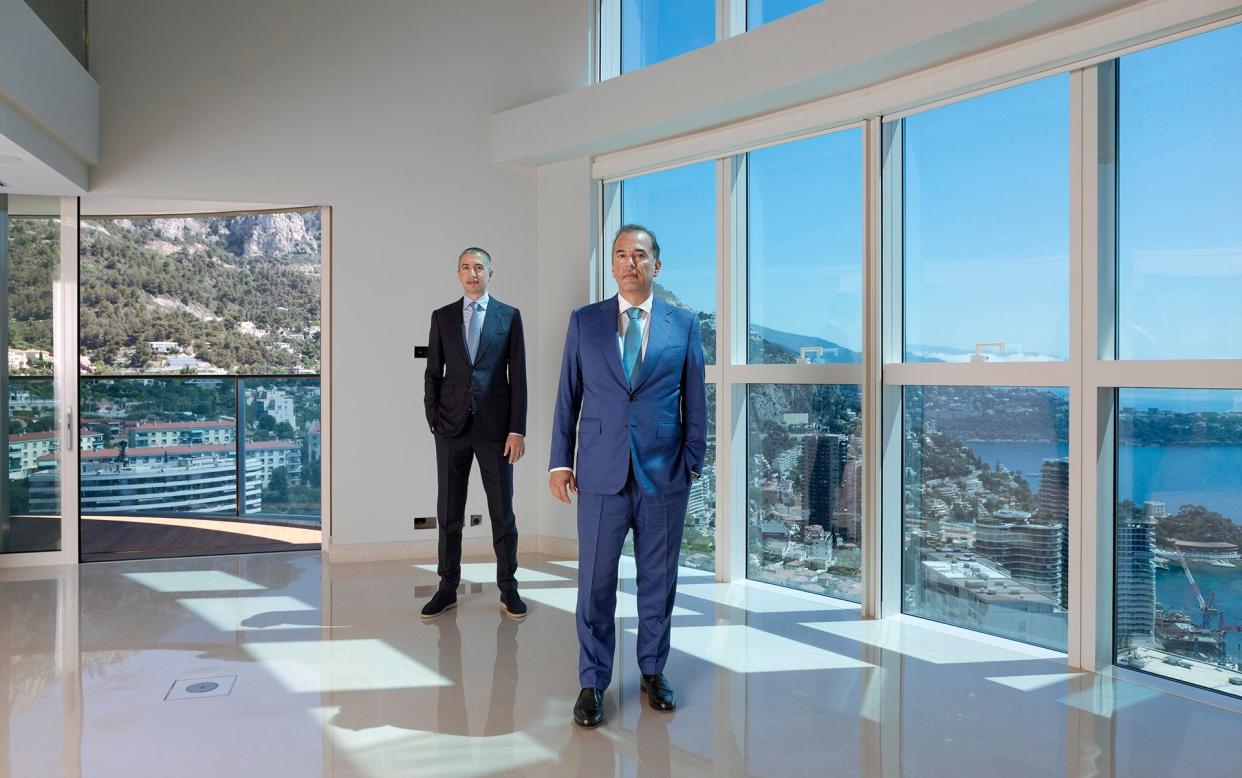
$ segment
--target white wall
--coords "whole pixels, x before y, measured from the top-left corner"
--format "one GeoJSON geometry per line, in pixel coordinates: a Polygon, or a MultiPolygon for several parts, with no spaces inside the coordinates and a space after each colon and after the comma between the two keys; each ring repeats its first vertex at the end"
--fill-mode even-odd
{"type": "MultiPolygon", "coordinates": [[[[539,422],[531,426],[538,431],[531,441],[537,446],[544,468],[548,464],[552,415],[570,309],[588,302],[593,244],[593,189],[589,158],[580,158],[543,166],[538,169],[539,218],[538,223],[540,294],[544,302],[538,330],[538,345],[532,347],[529,358],[543,385],[549,388],[531,405],[539,422]]],[[[577,540],[575,509],[557,501],[546,487],[546,476],[539,503],[540,533],[543,538],[577,540]]],[[[565,552],[565,546],[553,542],[544,545],[549,552],[565,552]]]]}
{"type": "MultiPolygon", "coordinates": [[[[113,0],[91,4],[91,68],[102,89],[102,153],[90,186],[95,195],[326,204],[334,206],[334,544],[381,544],[392,556],[410,551],[413,515],[435,513],[434,447],[422,414],[422,361],[412,359],[411,346],[425,342],[430,311],[460,295],[453,271],[457,250],[472,243],[489,248],[497,262],[493,293],[523,310],[531,354],[542,353],[543,319],[537,219],[538,176],[534,169],[491,165],[488,118],[495,112],[577,88],[587,82],[589,3],[558,0],[401,0],[354,2],[335,0],[113,0]]],[[[525,548],[535,536],[540,495],[546,493],[547,436],[539,429],[549,390],[542,372],[531,364],[531,445],[517,469],[517,511],[525,548]]],[[[476,477],[468,510],[487,514],[476,477]]],[[[570,301],[556,300],[549,316],[562,319],[570,301]]],[[[467,535],[488,538],[487,523],[467,535]]]]}

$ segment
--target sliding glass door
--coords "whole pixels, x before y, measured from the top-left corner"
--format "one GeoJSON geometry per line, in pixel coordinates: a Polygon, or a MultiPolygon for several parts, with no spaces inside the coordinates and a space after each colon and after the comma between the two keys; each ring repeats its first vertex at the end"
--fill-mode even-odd
{"type": "Polygon", "coordinates": [[[85,217],[81,224],[79,363],[81,557],[83,561],[318,548],[321,538],[321,210],[164,216],[85,217]]]}
{"type": "Polygon", "coordinates": [[[58,325],[64,312],[62,265],[65,235],[76,243],[72,226],[67,229],[62,218],[62,202],[70,204],[71,216],[76,213],[76,199],[0,195],[0,339],[6,343],[6,367],[0,377],[0,448],[6,474],[0,504],[0,554],[10,557],[22,554],[76,553],[75,530],[62,521],[63,477],[74,441],[63,367],[72,350],[58,325]]]}

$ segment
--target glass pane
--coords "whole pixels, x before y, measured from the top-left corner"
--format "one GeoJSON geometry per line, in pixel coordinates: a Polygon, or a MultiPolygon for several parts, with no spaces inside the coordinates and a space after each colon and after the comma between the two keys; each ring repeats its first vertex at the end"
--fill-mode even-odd
{"type": "MultiPolygon", "coordinates": [[[[625,180],[621,186],[622,222],[640,224],[654,231],[660,244],[661,268],[655,282],[655,295],[663,301],[696,313],[700,320],[706,362],[713,365],[716,360],[716,210],[715,162],[705,162],[625,180]]],[[[607,295],[615,294],[616,288],[611,275],[605,272],[607,295]]]]}
{"type": "Polygon", "coordinates": [[[767,23],[817,4],[823,0],[747,0],[747,29],[753,29],[767,23]]]}
{"type": "Polygon", "coordinates": [[[621,72],[626,73],[682,54],[714,42],[716,31],[716,0],[621,0],[621,72]]]}
{"type": "MultiPolygon", "coordinates": [[[[714,572],[715,568],[716,474],[716,385],[710,384],[706,385],[707,408],[707,448],[701,478],[691,483],[686,519],[679,562],[682,567],[714,572]]],[[[623,546],[623,555],[634,556],[633,537],[631,532],[626,537],[623,546]]]]}
{"type": "Polygon", "coordinates": [[[44,483],[58,486],[60,478],[52,330],[54,281],[59,271],[60,219],[47,214],[59,212],[58,198],[10,197],[8,201],[7,229],[0,239],[7,241],[7,265],[0,272],[7,279],[0,290],[6,296],[7,362],[0,412],[8,463],[4,497],[0,500],[0,552],[58,551],[62,542],[59,502],[32,500],[31,487],[36,476],[44,483]]]}
{"type": "Polygon", "coordinates": [[[1068,469],[1068,390],[1002,387],[905,387],[903,470],[903,610],[907,613],[1059,650],[1067,649],[1069,473],[1068,469]]]}
{"type": "MultiPolygon", "coordinates": [[[[92,379],[80,381],[81,432],[81,512],[83,516],[165,515],[182,513],[227,515],[237,513],[236,414],[235,384],[232,379],[92,379]]],[[[83,552],[94,552],[108,537],[108,522],[84,521],[82,529],[83,552]]],[[[258,505],[261,473],[248,463],[246,477],[246,503],[258,505]]],[[[37,482],[32,491],[42,492],[37,482]]]]}
{"type": "Polygon", "coordinates": [[[300,525],[318,527],[320,518],[320,471],[321,449],[320,412],[320,385],[318,377],[306,379],[243,380],[243,396],[245,404],[245,456],[247,462],[259,462],[262,475],[262,490],[260,503],[247,502],[247,514],[279,515],[300,525]]]}
{"type": "Polygon", "coordinates": [[[1236,130],[1242,123],[1242,26],[1234,26],[1121,58],[1119,67],[1118,164],[1118,356],[1123,359],[1185,359],[1242,358],[1242,344],[1226,334],[1242,331],[1242,309],[1236,304],[1242,293],[1242,206],[1242,140],[1236,130]]]}
{"type": "Polygon", "coordinates": [[[56,427],[56,405],[52,380],[10,377],[8,387],[8,438],[7,523],[1,547],[6,552],[54,551],[60,549],[60,507],[56,498],[60,477],[60,458],[56,427]],[[31,483],[45,483],[52,487],[50,500],[31,499],[31,483]]]}
{"type": "Polygon", "coordinates": [[[912,361],[967,362],[978,352],[993,360],[1064,360],[1068,352],[1069,140],[1069,75],[1059,75],[928,111],[904,120],[903,209],[905,360],[912,361]]]}
{"type": "Polygon", "coordinates": [[[708,384],[706,388],[707,400],[707,449],[700,478],[691,484],[680,562],[681,566],[708,571],[715,571],[716,483],[716,385],[708,384]]]}
{"type": "Polygon", "coordinates": [[[860,386],[852,385],[748,384],[747,455],[747,576],[751,579],[854,601],[861,601],[862,438],[858,428],[861,410],[860,386]]]}
{"type": "Polygon", "coordinates": [[[87,49],[87,0],[27,0],[27,4],[47,27],[84,68],[88,68],[87,49]]]}
{"type": "MultiPolygon", "coordinates": [[[[317,529],[277,531],[261,528],[252,520],[238,520],[237,389],[235,378],[195,378],[179,379],[117,378],[81,380],[81,551],[84,560],[145,556],[280,550],[319,543],[317,529]]],[[[245,511],[262,509],[264,461],[247,456],[243,475],[245,511]]],[[[36,482],[31,494],[41,493],[36,482]]]]}
{"type": "Polygon", "coordinates": [[[1122,389],[1118,391],[1116,554],[1116,647],[1118,664],[1242,696],[1242,557],[1242,414],[1242,390],[1122,389]]]}
{"type": "Polygon", "coordinates": [[[320,212],[314,211],[208,217],[83,220],[81,234],[80,344],[83,374],[229,374],[318,373],[320,369],[320,212]]]}
{"type": "Polygon", "coordinates": [[[749,153],[747,214],[749,322],[748,362],[765,364],[802,362],[832,363],[861,361],[862,331],[862,130],[854,129],[749,153]]]}

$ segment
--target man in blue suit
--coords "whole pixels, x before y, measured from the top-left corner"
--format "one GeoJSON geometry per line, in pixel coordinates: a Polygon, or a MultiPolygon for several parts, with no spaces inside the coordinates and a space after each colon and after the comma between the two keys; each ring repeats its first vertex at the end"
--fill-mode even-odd
{"type": "Polygon", "coordinates": [[[620,291],[616,297],[574,310],[570,318],[554,415],[549,484],[552,494],[567,504],[571,493],[578,493],[579,574],[576,622],[580,646],[580,693],[574,709],[574,722],[588,728],[603,722],[603,692],[611,681],[615,645],[615,613],[619,558],[627,531],[633,530],[639,618],[637,653],[642,689],[656,710],[674,710],[677,697],[662,673],[668,657],[679,553],[691,480],[699,477],[706,450],[704,359],[697,316],[653,298],[654,281],[661,267],[659,243],[649,228],[628,224],[618,231],[612,246],[611,269],[620,291]]]}

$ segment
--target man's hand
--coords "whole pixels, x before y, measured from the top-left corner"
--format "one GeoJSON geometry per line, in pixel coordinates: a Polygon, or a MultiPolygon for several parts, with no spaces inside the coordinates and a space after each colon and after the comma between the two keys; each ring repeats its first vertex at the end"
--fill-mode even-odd
{"type": "Polygon", "coordinates": [[[503,453],[509,463],[514,464],[524,455],[525,447],[523,436],[515,434],[509,434],[505,443],[503,453]]]}
{"type": "Polygon", "coordinates": [[[577,494],[578,490],[573,472],[568,470],[555,470],[549,474],[549,487],[553,495],[559,500],[567,504],[572,504],[569,495],[570,493],[577,494]]]}

